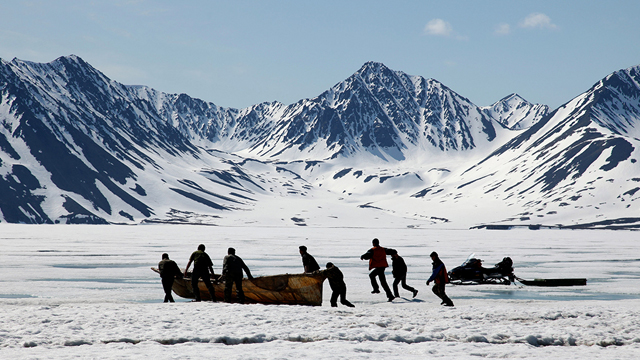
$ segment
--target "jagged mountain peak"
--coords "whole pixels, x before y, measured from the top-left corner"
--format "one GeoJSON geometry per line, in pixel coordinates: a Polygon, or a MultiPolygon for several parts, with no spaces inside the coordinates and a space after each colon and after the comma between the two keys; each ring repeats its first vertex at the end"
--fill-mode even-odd
{"type": "Polygon", "coordinates": [[[589,90],[584,93],[585,104],[590,113],[592,121],[616,134],[632,136],[636,138],[640,138],[640,65],[614,72],[598,82],[589,90]]]}
{"type": "Polygon", "coordinates": [[[348,78],[337,85],[346,84],[351,84],[361,82],[367,87],[371,89],[381,86],[386,88],[397,87],[400,83],[402,87],[406,87],[407,78],[408,76],[402,72],[394,71],[382,63],[378,62],[366,62],[361,68],[348,78]]]}
{"type": "Polygon", "coordinates": [[[526,102],[526,100],[518,94],[516,93],[512,93],[508,95],[497,101],[493,104],[490,106],[492,106],[505,103],[511,103],[515,102],[518,103],[522,102],[526,102]]]}
{"type": "Polygon", "coordinates": [[[83,60],[81,57],[74,54],[70,54],[72,55],[62,56],[57,58],[50,63],[54,64],[56,63],[69,64],[76,64],[93,68],[90,64],[83,60]]]}
{"type": "Polygon", "coordinates": [[[31,69],[34,71],[49,71],[54,70],[59,71],[62,69],[71,69],[82,70],[86,72],[91,72],[102,73],[80,57],[72,54],[73,55],[63,56],[59,57],[49,62],[45,63],[34,62],[15,58],[9,63],[5,62],[5,64],[10,64],[17,68],[26,68],[31,69]]]}
{"type": "Polygon", "coordinates": [[[421,76],[410,75],[402,71],[397,71],[390,68],[381,62],[371,61],[367,62],[357,71],[350,77],[342,82],[348,82],[354,78],[358,78],[368,85],[375,84],[381,81],[386,87],[397,85],[396,81],[400,81],[401,85],[409,90],[415,87],[426,84],[430,87],[442,87],[449,90],[444,84],[432,78],[425,78],[421,76]]]}
{"type": "Polygon", "coordinates": [[[279,155],[291,150],[295,153],[301,150],[322,154],[322,159],[340,155],[349,156],[358,153],[377,154],[380,158],[402,160],[412,148],[431,149],[435,152],[469,150],[476,148],[478,144],[490,142],[496,137],[496,130],[490,119],[483,115],[477,106],[437,81],[396,71],[379,62],[367,62],[355,73],[315,98],[302,100],[286,108],[282,113],[284,117],[275,128],[280,131],[267,135],[271,139],[260,141],[260,155],[275,154],[279,155]]]}
{"type": "Polygon", "coordinates": [[[392,71],[392,70],[388,68],[385,64],[381,62],[371,61],[366,61],[362,66],[356,73],[358,74],[375,73],[379,73],[387,71],[392,71]]]}
{"type": "Polygon", "coordinates": [[[482,111],[506,127],[513,130],[521,130],[531,127],[549,113],[549,107],[541,104],[534,104],[529,102],[515,92],[499,100],[490,106],[482,107],[482,111]]]}

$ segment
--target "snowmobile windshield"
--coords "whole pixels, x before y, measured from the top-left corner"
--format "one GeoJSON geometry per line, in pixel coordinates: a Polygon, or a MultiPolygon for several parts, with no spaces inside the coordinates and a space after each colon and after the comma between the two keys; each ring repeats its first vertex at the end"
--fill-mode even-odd
{"type": "Polygon", "coordinates": [[[475,254],[476,253],[471,253],[468,257],[462,264],[462,266],[468,265],[473,258],[474,260],[475,254]]]}

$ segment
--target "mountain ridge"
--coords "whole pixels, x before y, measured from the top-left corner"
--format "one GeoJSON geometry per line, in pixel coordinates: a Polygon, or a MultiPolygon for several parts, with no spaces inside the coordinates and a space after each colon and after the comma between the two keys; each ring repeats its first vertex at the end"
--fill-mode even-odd
{"type": "Polygon", "coordinates": [[[487,107],[479,107],[436,80],[395,71],[378,62],[367,62],[355,73],[317,96],[288,105],[277,102],[266,102],[241,109],[227,108],[182,94],[166,94],[142,85],[123,85],[107,77],[74,54],[45,64],[18,60],[0,61],[0,205],[3,221],[34,223],[118,223],[163,222],[229,224],[282,222],[289,225],[365,224],[375,217],[400,226],[438,226],[444,224],[467,227],[485,223],[532,223],[538,220],[595,224],[604,219],[630,218],[636,206],[636,178],[640,124],[640,85],[638,66],[614,72],[577,97],[550,113],[547,106],[529,103],[514,93],[487,107]],[[607,182],[612,173],[621,184],[614,192],[607,182]],[[477,206],[493,210],[474,214],[477,206]],[[288,216],[270,211],[277,207],[288,216]]]}

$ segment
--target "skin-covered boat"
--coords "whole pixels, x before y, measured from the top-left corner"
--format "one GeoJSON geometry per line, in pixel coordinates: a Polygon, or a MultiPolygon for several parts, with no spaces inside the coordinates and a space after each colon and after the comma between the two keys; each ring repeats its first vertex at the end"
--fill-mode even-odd
{"type": "MultiPolygon", "coordinates": [[[[246,303],[301,305],[322,306],[322,293],[323,283],[326,277],[321,271],[314,273],[273,275],[256,277],[251,279],[243,278],[242,285],[246,303]]],[[[192,290],[190,274],[182,279],[175,279],[172,289],[180,297],[193,299],[195,297],[192,290]]],[[[219,275],[215,275],[211,279],[217,301],[222,301],[224,297],[224,282],[220,282],[219,275]]],[[[202,300],[211,300],[210,294],[201,278],[198,283],[202,300]]],[[[236,290],[234,285],[232,293],[232,301],[237,302],[236,290]]],[[[154,272],[159,272],[156,268],[152,268],[154,272]]]]}

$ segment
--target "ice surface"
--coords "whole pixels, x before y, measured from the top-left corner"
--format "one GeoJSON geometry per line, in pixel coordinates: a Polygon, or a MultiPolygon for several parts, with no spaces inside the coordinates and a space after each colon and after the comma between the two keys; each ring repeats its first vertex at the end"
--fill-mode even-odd
{"type": "Polygon", "coordinates": [[[109,359],[132,358],[320,359],[437,358],[460,359],[495,358],[635,359],[640,357],[640,256],[637,232],[545,230],[513,230],[509,231],[282,227],[231,227],[160,225],[132,226],[40,226],[3,224],[0,228],[0,272],[2,276],[0,294],[0,358],[92,358],[109,359]],[[150,270],[166,251],[182,268],[199,243],[205,243],[218,273],[226,248],[233,245],[255,275],[301,272],[302,266],[297,246],[304,244],[321,265],[331,261],[343,270],[348,289],[347,297],[356,307],[329,308],[330,288],[325,287],[323,307],[314,307],[192,303],[180,298],[175,304],[161,304],[163,294],[158,276],[150,270]],[[540,288],[512,285],[448,286],[446,290],[457,306],[443,309],[424,282],[430,272],[429,252],[436,250],[449,269],[461,264],[472,251],[489,266],[509,255],[514,261],[515,274],[523,278],[587,277],[587,287],[540,288]],[[358,257],[368,249],[372,238],[378,236],[383,246],[396,248],[409,265],[408,283],[420,291],[415,300],[403,289],[402,297],[389,304],[382,295],[371,295],[366,263],[358,257]]]}

